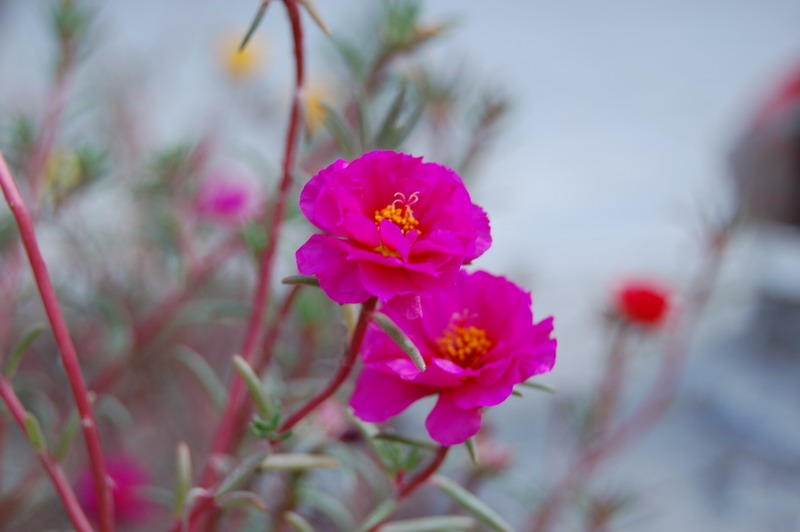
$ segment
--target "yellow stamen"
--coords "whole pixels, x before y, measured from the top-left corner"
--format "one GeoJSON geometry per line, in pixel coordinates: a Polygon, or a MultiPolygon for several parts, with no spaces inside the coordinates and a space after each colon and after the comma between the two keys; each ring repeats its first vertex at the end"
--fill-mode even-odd
{"type": "Polygon", "coordinates": [[[404,235],[415,229],[419,225],[419,221],[413,216],[413,211],[407,205],[398,208],[394,205],[388,205],[381,210],[375,212],[375,220],[378,225],[382,220],[387,219],[395,223],[401,230],[404,235]]]}
{"type": "Polygon", "coordinates": [[[479,364],[484,355],[492,348],[493,344],[488,338],[485,330],[474,326],[467,326],[451,323],[442,336],[436,342],[442,355],[446,358],[465,368],[474,367],[479,364]]]}

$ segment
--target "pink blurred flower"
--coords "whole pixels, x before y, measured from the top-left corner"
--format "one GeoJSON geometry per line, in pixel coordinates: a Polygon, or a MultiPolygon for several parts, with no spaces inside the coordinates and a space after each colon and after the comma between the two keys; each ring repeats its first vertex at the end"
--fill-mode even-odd
{"type": "MultiPolygon", "coordinates": [[[[424,163],[421,158],[390,151],[372,151],[351,162],[340,160],[321,171],[308,182],[300,195],[300,208],[312,223],[327,234],[314,234],[296,253],[299,272],[308,275],[316,275],[322,288],[331,299],[340,303],[360,303],[373,296],[383,299],[416,294],[452,285],[461,266],[483,254],[491,243],[488,219],[481,208],[473,204],[461,178],[452,170],[435,163],[424,163]]],[[[403,298],[408,305],[411,298],[403,298]]]]}
{"type": "Polygon", "coordinates": [[[245,174],[239,174],[218,172],[210,175],[201,182],[196,199],[196,206],[198,214],[203,217],[228,225],[241,225],[260,214],[263,208],[263,190],[260,182],[253,177],[245,174]]]}
{"type": "Polygon", "coordinates": [[[669,309],[669,290],[654,282],[642,280],[632,280],[623,284],[615,295],[615,304],[617,313],[630,322],[648,326],[655,326],[661,323],[666,316],[669,309]]]}
{"type": "MultiPolygon", "coordinates": [[[[112,483],[112,494],[116,519],[119,524],[134,524],[146,522],[152,515],[155,507],[141,494],[140,489],[151,483],[149,477],[134,458],[122,455],[107,460],[107,471],[112,483]]],[[[87,467],[78,477],[75,488],[76,494],[89,517],[96,520],[97,516],[97,499],[91,472],[87,467]]]]}
{"type": "Polygon", "coordinates": [[[421,302],[424,319],[408,319],[389,302],[382,308],[419,348],[427,364],[426,372],[419,371],[393,340],[376,325],[369,326],[362,351],[365,366],[359,376],[350,404],[359,418],[371,422],[382,422],[400,413],[419,398],[438,393],[438,401],[425,422],[431,438],[443,445],[459,444],[472,436],[480,429],[483,407],[500,404],[511,395],[514,386],[534,375],[550,371],[555,363],[556,340],[552,338],[552,317],[534,324],[529,294],[508,280],[482,272],[469,273],[462,271],[451,288],[422,295],[421,302]]]}

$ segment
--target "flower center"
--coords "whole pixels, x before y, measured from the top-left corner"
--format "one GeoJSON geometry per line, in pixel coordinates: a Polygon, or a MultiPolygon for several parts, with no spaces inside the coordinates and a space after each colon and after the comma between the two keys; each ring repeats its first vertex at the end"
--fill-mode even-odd
{"type": "Polygon", "coordinates": [[[464,368],[474,367],[479,364],[483,356],[492,348],[493,344],[488,338],[485,330],[474,326],[467,326],[451,323],[444,332],[443,336],[436,340],[441,354],[446,358],[464,368]]]}
{"type": "Polygon", "coordinates": [[[396,224],[401,230],[404,235],[414,230],[420,232],[417,228],[419,222],[414,216],[412,207],[419,199],[417,192],[412,193],[407,199],[404,193],[397,192],[394,196],[395,200],[382,209],[376,210],[374,216],[375,222],[379,225],[382,220],[387,219],[396,224]]]}

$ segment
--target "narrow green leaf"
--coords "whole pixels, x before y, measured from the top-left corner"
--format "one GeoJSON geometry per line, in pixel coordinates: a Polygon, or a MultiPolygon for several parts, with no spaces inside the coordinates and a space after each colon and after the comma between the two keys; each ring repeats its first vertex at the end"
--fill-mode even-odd
{"type": "Polygon", "coordinates": [[[468,452],[473,465],[478,465],[479,461],[479,454],[476,442],[474,437],[470,437],[472,438],[467,439],[465,443],[468,452]]]}
{"type": "Polygon", "coordinates": [[[312,525],[300,515],[294,512],[289,511],[282,514],[287,523],[291,525],[297,532],[315,532],[315,531],[312,525]]]}
{"type": "Polygon", "coordinates": [[[39,455],[47,451],[47,444],[40,425],[36,417],[30,412],[26,412],[23,419],[26,432],[31,445],[35,452],[39,455]]]}
{"type": "Polygon", "coordinates": [[[376,508],[365,520],[358,528],[358,532],[367,532],[382,522],[394,513],[397,507],[397,503],[395,499],[388,499],[380,503],[376,508]]]}
{"type": "Polygon", "coordinates": [[[339,116],[335,111],[323,103],[321,104],[325,111],[324,123],[330,134],[338,144],[344,158],[349,159],[354,158],[356,154],[352,135],[344,121],[339,116]]]}
{"type": "Polygon", "coordinates": [[[440,447],[435,444],[421,440],[397,434],[387,433],[379,433],[374,436],[375,439],[396,442],[411,446],[429,450],[436,450],[440,447]]]}
{"type": "Polygon", "coordinates": [[[261,464],[261,468],[265,469],[287,471],[303,471],[311,469],[326,468],[339,468],[339,462],[334,458],[329,456],[316,454],[292,453],[283,453],[279,454],[273,454],[265,458],[261,464]]]}
{"type": "Polygon", "coordinates": [[[177,518],[183,514],[187,496],[192,483],[192,473],[191,454],[189,446],[184,442],[180,442],[177,447],[176,452],[176,484],[173,507],[173,515],[177,518]]]}
{"type": "Polygon", "coordinates": [[[387,333],[398,346],[405,352],[420,371],[426,371],[426,364],[419,350],[410,338],[387,316],[381,313],[375,313],[373,316],[374,321],[380,326],[383,331],[387,333]]]}
{"type": "Polygon", "coordinates": [[[391,522],[386,524],[381,527],[381,532],[439,532],[465,530],[475,529],[476,521],[470,517],[466,516],[461,516],[453,515],[451,516],[441,516],[410,519],[391,522]]]}
{"type": "Polygon", "coordinates": [[[407,90],[406,84],[402,84],[397,94],[391,104],[381,124],[375,137],[374,144],[376,148],[387,148],[396,147],[391,145],[391,138],[393,130],[398,126],[396,124],[402,110],[407,90]]]}
{"type": "Polygon", "coordinates": [[[407,117],[406,121],[401,125],[395,128],[391,131],[392,135],[389,142],[393,147],[400,147],[405,141],[414,129],[423,115],[425,108],[425,101],[420,101],[415,108],[411,115],[407,117]]]}
{"type": "MultiPolygon", "coordinates": [[[[61,461],[68,453],[80,428],[80,416],[77,408],[73,408],[65,424],[54,451],[53,455],[56,461],[61,461]]],[[[88,392],[90,403],[94,404],[97,395],[92,392],[88,392]]]]}
{"type": "Polygon", "coordinates": [[[269,448],[264,448],[257,451],[246,458],[225,478],[215,492],[213,497],[218,498],[230,492],[239,485],[248,479],[253,473],[259,469],[264,460],[270,453],[269,448]]]}
{"type": "Polygon", "coordinates": [[[517,390],[513,390],[512,393],[513,396],[522,398],[523,397],[524,397],[522,393],[517,390]]]}
{"type": "Polygon", "coordinates": [[[44,325],[38,324],[26,333],[14,349],[8,359],[4,371],[5,376],[9,381],[13,378],[25,352],[30,345],[39,335],[44,329],[44,325]]]}
{"type": "Polygon", "coordinates": [[[435,475],[431,478],[431,482],[471,514],[497,532],[513,532],[513,528],[496,512],[485,503],[462,487],[454,481],[441,475],[435,475]]]}
{"type": "Polygon", "coordinates": [[[519,384],[522,386],[539,390],[544,391],[550,393],[556,393],[556,389],[536,382],[530,381],[526,381],[519,384]]]}
{"type": "Polygon", "coordinates": [[[262,512],[266,512],[266,505],[261,497],[255,493],[248,491],[232,491],[222,496],[217,499],[217,505],[224,509],[230,509],[242,507],[250,507],[262,512]]]}
{"type": "Polygon", "coordinates": [[[315,276],[299,275],[294,275],[283,278],[281,281],[282,284],[293,285],[306,285],[310,286],[319,287],[319,282],[315,276]]]}
{"type": "Polygon", "coordinates": [[[306,488],[299,490],[299,495],[303,505],[313,509],[330,519],[340,532],[352,532],[355,528],[355,523],[350,511],[344,503],[338,498],[328,493],[318,490],[306,488]]]}
{"type": "Polygon", "coordinates": [[[187,346],[181,345],[177,347],[180,351],[175,355],[177,359],[189,369],[201,384],[218,411],[221,411],[225,403],[226,391],[224,386],[214,371],[203,356],[187,346]]]}
{"type": "Polygon", "coordinates": [[[312,0],[299,0],[314,21],[326,35],[330,36],[331,32],[329,28],[322,18],[318,10],[312,0]]]}
{"type": "Polygon", "coordinates": [[[244,50],[253,35],[260,24],[263,17],[269,4],[270,0],[264,0],[258,10],[240,45],[239,50],[240,52],[244,50]]]}
{"type": "Polygon", "coordinates": [[[274,410],[271,402],[264,391],[261,381],[247,362],[240,355],[233,355],[233,361],[234,365],[244,380],[256,407],[257,412],[263,419],[268,420],[273,417],[274,410]]]}

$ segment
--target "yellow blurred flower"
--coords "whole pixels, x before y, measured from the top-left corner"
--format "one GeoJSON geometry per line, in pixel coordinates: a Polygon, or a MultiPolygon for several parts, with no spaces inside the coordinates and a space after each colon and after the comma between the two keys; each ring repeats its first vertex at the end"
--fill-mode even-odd
{"type": "Polygon", "coordinates": [[[324,125],[327,113],[326,106],[330,107],[334,98],[333,92],[328,84],[318,82],[309,84],[305,89],[304,108],[304,116],[306,131],[309,137],[313,137],[324,125]]]}
{"type": "Polygon", "coordinates": [[[244,50],[240,51],[239,48],[244,34],[242,32],[229,34],[222,39],[220,45],[219,54],[222,68],[231,79],[238,81],[251,77],[257,73],[261,68],[267,56],[265,43],[261,40],[257,38],[252,38],[248,43],[244,50]]]}
{"type": "Polygon", "coordinates": [[[49,157],[47,161],[46,172],[46,189],[57,197],[68,191],[76,187],[80,184],[82,176],[82,170],[80,161],[76,154],[72,151],[67,149],[56,149],[49,157]]]}

